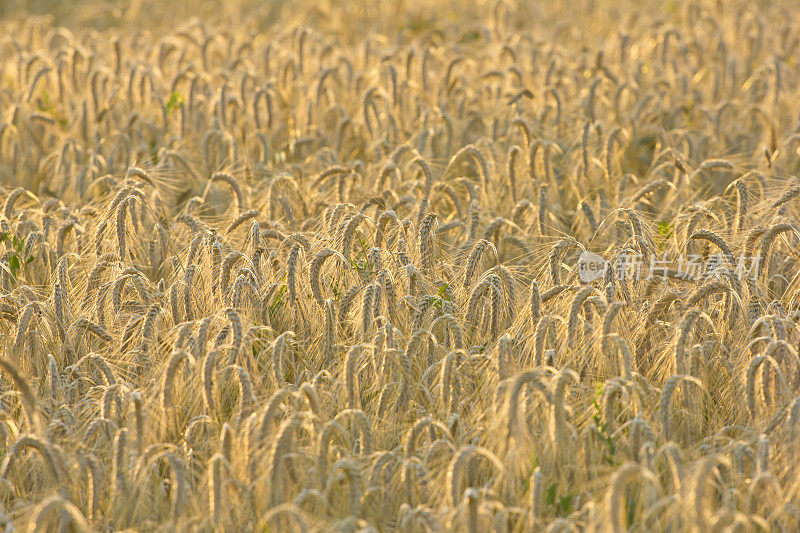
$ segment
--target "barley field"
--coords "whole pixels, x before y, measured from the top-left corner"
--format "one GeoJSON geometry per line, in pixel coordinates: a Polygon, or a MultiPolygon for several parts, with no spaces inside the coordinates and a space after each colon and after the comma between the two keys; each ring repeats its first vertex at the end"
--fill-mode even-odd
{"type": "Polygon", "coordinates": [[[800,527],[800,105],[800,5],[789,1],[419,1],[108,1],[10,0],[0,5],[0,527],[7,531],[337,531],[344,532],[797,531],[800,527]]]}

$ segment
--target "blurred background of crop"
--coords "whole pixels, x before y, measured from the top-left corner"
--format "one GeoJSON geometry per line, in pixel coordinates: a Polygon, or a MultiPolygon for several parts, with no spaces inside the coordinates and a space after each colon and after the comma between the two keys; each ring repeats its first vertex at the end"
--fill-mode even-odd
{"type": "Polygon", "coordinates": [[[276,24],[300,24],[323,31],[336,33],[342,43],[353,43],[372,33],[403,41],[425,34],[440,39],[456,37],[462,42],[479,44],[483,32],[493,30],[487,22],[501,20],[505,29],[528,32],[535,28],[539,36],[581,42],[587,37],[601,40],[627,26],[642,31],[633,13],[641,13],[643,7],[656,18],[671,22],[687,15],[689,6],[712,5],[717,13],[736,14],[745,6],[757,6],[765,12],[786,13],[798,0],[465,0],[155,0],[0,0],[0,18],[17,20],[32,16],[49,16],[55,25],[69,28],[75,32],[124,28],[160,33],[173,29],[189,19],[198,18],[212,24],[239,24],[250,29],[264,29],[276,24]]]}
{"type": "MultiPolygon", "coordinates": [[[[638,0],[566,0],[558,1],[522,0],[478,0],[474,1],[446,0],[191,0],[1,0],[0,17],[18,19],[34,15],[52,17],[55,25],[68,27],[74,31],[138,26],[154,31],[176,27],[187,19],[198,18],[214,23],[230,23],[260,26],[301,21],[305,25],[319,29],[338,31],[343,42],[352,41],[372,32],[400,39],[430,32],[457,28],[465,40],[478,40],[480,31],[487,31],[486,22],[499,13],[508,29],[537,27],[558,33],[565,29],[591,25],[596,29],[606,23],[618,28],[620,20],[626,20],[633,4],[639,6],[644,2],[652,4],[650,11],[669,18],[685,11],[686,2],[638,0]]],[[[742,0],[725,2],[726,9],[735,10],[742,0]]]]}

